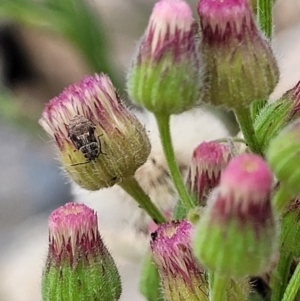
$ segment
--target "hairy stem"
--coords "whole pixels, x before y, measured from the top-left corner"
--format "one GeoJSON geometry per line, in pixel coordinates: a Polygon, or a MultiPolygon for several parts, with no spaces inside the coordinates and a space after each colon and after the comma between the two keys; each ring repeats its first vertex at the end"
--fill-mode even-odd
{"type": "Polygon", "coordinates": [[[235,110],[235,113],[236,117],[248,146],[251,151],[257,154],[262,155],[263,155],[260,146],[256,137],[253,125],[253,121],[251,117],[251,112],[250,108],[246,107],[244,108],[240,108],[235,110]]]}
{"type": "Polygon", "coordinates": [[[156,118],[163,148],[168,165],[171,177],[173,181],[174,185],[177,190],[179,196],[186,209],[189,210],[195,207],[195,206],[189,194],[188,193],[183,181],[181,174],[176,161],[171,139],[170,126],[170,116],[161,114],[161,115],[156,114],[156,118]]]}

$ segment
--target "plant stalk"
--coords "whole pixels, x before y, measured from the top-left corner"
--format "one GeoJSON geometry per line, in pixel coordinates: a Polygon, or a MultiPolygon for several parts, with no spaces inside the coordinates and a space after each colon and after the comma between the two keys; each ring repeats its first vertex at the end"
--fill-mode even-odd
{"type": "Polygon", "coordinates": [[[265,34],[267,38],[271,40],[273,29],[273,13],[272,9],[274,0],[257,0],[257,17],[259,25],[262,30],[265,34]]]}
{"type": "Polygon", "coordinates": [[[219,275],[214,273],[213,277],[212,290],[210,290],[210,301],[225,301],[226,299],[227,289],[228,283],[228,279],[219,275]]]}
{"type": "Polygon", "coordinates": [[[170,115],[162,115],[164,114],[158,115],[157,113],[156,118],[161,139],[162,145],[169,169],[172,180],[180,198],[187,211],[194,208],[195,206],[189,194],[188,193],[183,181],[181,174],[176,161],[174,152],[172,144],[170,129],[170,115]]]}
{"type": "Polygon", "coordinates": [[[243,108],[235,109],[235,113],[236,117],[248,146],[251,151],[257,154],[262,155],[263,155],[260,146],[256,137],[253,125],[253,121],[251,117],[251,111],[249,107],[247,107],[243,108]]]}

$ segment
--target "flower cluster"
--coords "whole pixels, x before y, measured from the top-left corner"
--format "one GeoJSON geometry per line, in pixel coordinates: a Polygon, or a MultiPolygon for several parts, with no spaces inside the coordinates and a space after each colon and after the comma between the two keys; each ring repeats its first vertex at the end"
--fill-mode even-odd
{"type": "MultiPolygon", "coordinates": [[[[197,7],[199,20],[193,19],[191,7],[183,0],[159,0],[154,7],[144,34],[139,43],[127,76],[127,89],[130,98],[139,105],[152,112],[156,120],[171,179],[177,192],[177,205],[174,212],[167,212],[169,222],[144,191],[134,177],[137,169],[147,161],[151,149],[145,128],[120,99],[108,76],[103,74],[87,77],[77,84],[72,85],[47,104],[39,122],[56,143],[63,166],[73,181],[83,188],[91,191],[118,185],[131,195],[153,220],[150,224],[149,246],[151,250],[145,262],[140,287],[147,300],[186,301],[224,301],[269,300],[252,281],[253,277],[263,277],[270,288],[272,301],[293,301],[299,288],[300,264],[293,270],[292,263],[298,264],[300,227],[299,222],[300,170],[300,156],[299,83],[274,103],[268,104],[268,98],[279,80],[279,71],[272,47],[257,23],[253,7],[259,6],[257,12],[270,17],[272,1],[267,1],[270,7],[261,6],[261,1],[235,0],[199,0],[197,7]],[[170,132],[170,117],[194,108],[203,102],[233,110],[244,139],[234,137],[200,143],[194,150],[185,182],[176,160],[170,132]],[[236,148],[236,143],[245,143],[245,148],[236,148]]],[[[120,300],[121,282],[114,260],[103,243],[98,230],[96,213],[83,204],[69,203],[54,211],[49,218],[49,251],[43,275],[42,290],[43,301],[98,300],[120,300]]]]}

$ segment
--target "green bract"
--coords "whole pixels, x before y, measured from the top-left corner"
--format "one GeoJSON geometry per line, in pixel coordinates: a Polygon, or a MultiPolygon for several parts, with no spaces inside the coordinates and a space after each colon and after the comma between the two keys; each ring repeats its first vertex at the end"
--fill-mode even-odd
{"type": "Polygon", "coordinates": [[[286,127],[271,141],[268,149],[266,155],[268,161],[275,175],[280,182],[281,186],[288,190],[292,195],[296,196],[300,195],[300,168],[298,168],[300,165],[300,118],[291,124],[286,127]]]}

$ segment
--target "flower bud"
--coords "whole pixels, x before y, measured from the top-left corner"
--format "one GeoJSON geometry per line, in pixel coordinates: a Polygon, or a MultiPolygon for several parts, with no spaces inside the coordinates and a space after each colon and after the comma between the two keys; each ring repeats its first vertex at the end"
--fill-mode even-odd
{"type": "Polygon", "coordinates": [[[139,44],[137,53],[132,63],[128,76],[127,86],[129,96],[136,102],[155,114],[175,114],[180,113],[193,107],[199,99],[200,75],[200,61],[196,33],[196,25],[193,19],[191,10],[187,3],[182,0],[160,0],[155,5],[152,12],[148,26],[139,44]]]}
{"type": "Polygon", "coordinates": [[[184,220],[182,221],[174,221],[160,225],[158,229],[151,234],[152,239],[150,243],[154,261],[157,266],[160,275],[162,288],[164,295],[165,301],[182,301],[189,300],[194,301],[199,300],[208,301],[208,285],[203,270],[200,266],[192,253],[191,244],[191,237],[192,225],[188,222],[184,220]]]}
{"type": "Polygon", "coordinates": [[[264,152],[269,144],[271,139],[275,137],[278,133],[286,124],[289,117],[292,105],[291,102],[286,101],[286,99],[280,99],[275,102],[267,105],[260,110],[259,114],[255,120],[254,125],[256,135],[258,142],[261,147],[264,152]]]}
{"type": "Polygon", "coordinates": [[[282,97],[283,100],[290,104],[290,109],[285,119],[288,121],[294,120],[300,117],[300,80],[294,87],[286,92],[282,97]]]}
{"type": "Polygon", "coordinates": [[[274,217],[271,206],[270,200],[270,196],[272,184],[272,174],[264,161],[259,156],[251,154],[243,154],[232,159],[221,175],[220,184],[212,194],[208,201],[208,205],[196,228],[196,235],[193,243],[194,247],[194,252],[199,261],[210,270],[225,277],[240,278],[257,275],[265,271],[269,266],[273,258],[276,245],[276,230],[274,217]]]}
{"type": "Polygon", "coordinates": [[[272,103],[267,105],[261,110],[259,114],[255,120],[254,126],[257,139],[263,150],[267,148],[269,144],[271,139],[275,137],[289,122],[295,120],[300,117],[300,82],[298,82],[295,87],[286,92],[280,99],[272,103]]]}
{"type": "Polygon", "coordinates": [[[97,301],[103,300],[112,301],[119,300],[121,293],[121,283],[119,274],[113,259],[104,244],[98,231],[97,216],[94,211],[82,204],[72,203],[67,204],[53,211],[49,218],[49,246],[46,266],[44,269],[42,279],[42,291],[43,301],[70,301],[75,300],[88,301],[92,300],[97,301]]]}
{"type": "Polygon", "coordinates": [[[207,197],[211,190],[216,187],[219,183],[221,172],[226,166],[231,158],[230,150],[226,145],[216,142],[202,142],[194,151],[192,157],[190,168],[188,175],[187,184],[191,193],[191,194],[195,195],[196,203],[200,205],[205,205],[207,197]]]}
{"type": "Polygon", "coordinates": [[[202,40],[200,46],[201,51],[205,68],[204,73],[204,95],[202,100],[216,105],[223,105],[230,109],[235,109],[249,106],[252,101],[257,100],[263,100],[269,97],[279,79],[279,72],[276,60],[270,45],[266,39],[262,34],[255,23],[248,0],[200,0],[197,7],[202,33],[202,40]]]}
{"type": "Polygon", "coordinates": [[[92,77],[87,77],[77,84],[69,86],[61,94],[50,101],[46,106],[39,122],[46,132],[55,140],[60,152],[60,157],[65,168],[75,182],[82,187],[89,190],[97,190],[103,187],[108,187],[120,182],[125,178],[133,176],[135,172],[146,160],[150,152],[150,143],[146,134],[145,130],[136,117],[132,115],[120,100],[109,78],[103,74],[92,77]]]}
{"type": "MultiPolygon", "coordinates": [[[[300,148],[300,120],[298,119],[283,129],[270,143],[266,156],[269,163],[275,175],[280,182],[280,188],[284,187],[292,196],[300,196],[300,169],[298,168],[300,165],[300,158],[299,154],[300,148]]],[[[288,203],[289,199],[286,200],[288,203]]]]}

